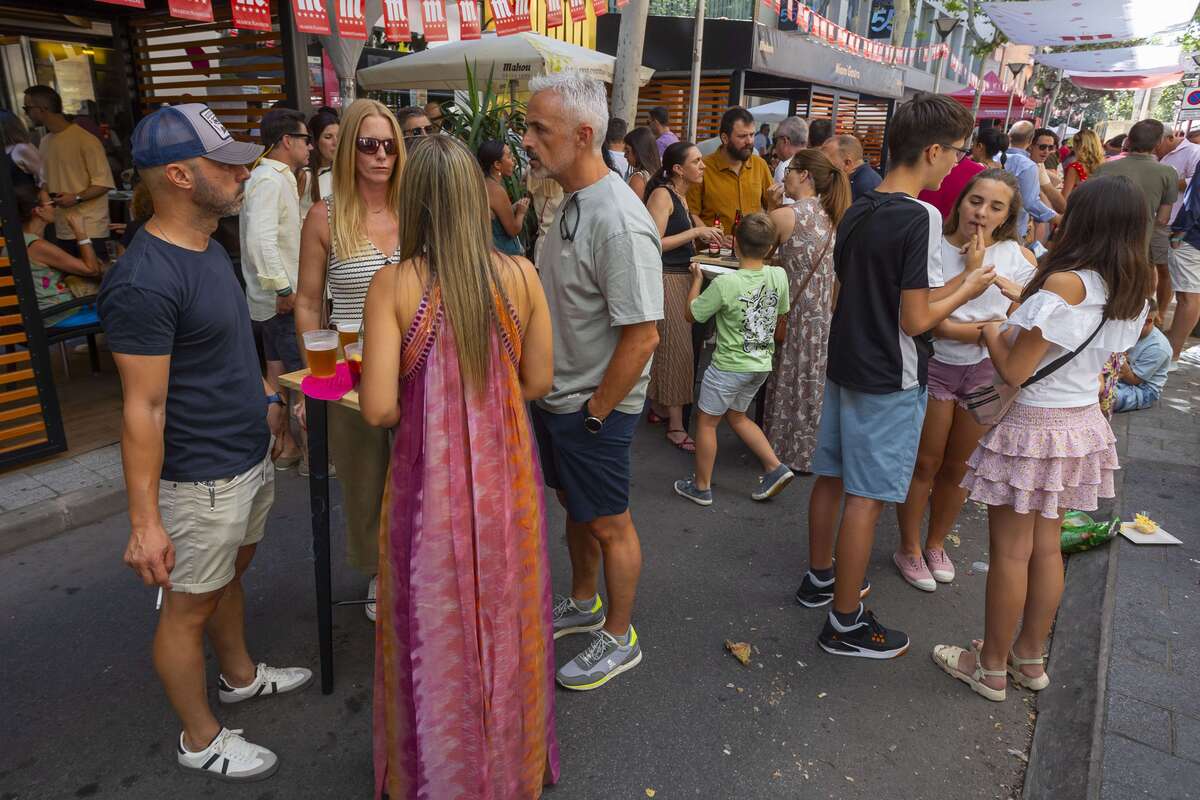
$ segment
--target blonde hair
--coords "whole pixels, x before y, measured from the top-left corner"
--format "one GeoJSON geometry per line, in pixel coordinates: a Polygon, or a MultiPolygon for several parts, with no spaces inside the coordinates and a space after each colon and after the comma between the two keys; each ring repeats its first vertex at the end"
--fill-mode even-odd
{"type": "Polygon", "coordinates": [[[1083,166],[1089,176],[1103,163],[1105,157],[1102,142],[1094,130],[1087,129],[1077,132],[1073,138],[1073,147],[1077,161],[1083,166]]]}
{"type": "MultiPolygon", "coordinates": [[[[852,202],[852,193],[848,179],[844,172],[835,166],[826,153],[818,148],[806,148],[796,152],[789,163],[790,169],[802,169],[808,172],[812,179],[816,193],[834,228],[840,224],[842,218],[852,202]]],[[[861,143],[858,145],[858,158],[862,157],[861,143]]]]}
{"type": "MultiPolygon", "coordinates": [[[[386,206],[394,209],[399,207],[401,181],[406,159],[403,135],[399,125],[391,111],[383,104],[372,100],[360,99],[353,102],[344,114],[333,164],[333,179],[331,233],[331,241],[338,258],[344,259],[360,253],[369,247],[369,240],[366,235],[364,203],[357,190],[357,150],[356,143],[362,123],[367,117],[381,117],[389,123],[396,143],[396,163],[389,181],[386,206]]],[[[406,228],[400,227],[402,237],[406,228]]]]}
{"type": "Polygon", "coordinates": [[[486,186],[475,156],[457,138],[432,135],[414,145],[403,176],[399,213],[400,229],[409,233],[402,240],[401,258],[424,260],[431,284],[438,283],[447,317],[453,329],[461,372],[467,388],[480,389],[488,376],[493,332],[499,330],[494,293],[507,300],[495,263],[486,186]]]}

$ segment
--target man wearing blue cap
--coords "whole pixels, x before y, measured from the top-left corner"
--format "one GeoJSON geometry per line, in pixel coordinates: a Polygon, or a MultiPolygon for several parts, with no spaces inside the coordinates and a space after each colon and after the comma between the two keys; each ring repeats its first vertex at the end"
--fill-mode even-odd
{"type": "Polygon", "coordinates": [[[122,456],[132,530],[124,559],[146,584],[166,589],[153,647],[154,665],[183,727],[176,748],[181,769],[229,781],[261,780],[278,770],[276,754],[219,725],[209,706],[206,693],[203,637],[206,632],[220,664],[219,698],[223,704],[300,689],[313,679],[310,669],[273,667],[251,661],[244,639],[244,594],[240,579],[252,558],[274,498],[272,454],[285,420],[283,402],[262,379],[253,343],[248,309],[226,251],[210,238],[220,218],[238,213],[248,172],[246,165],[262,154],[261,146],[233,140],[212,110],[199,103],[159,109],[139,123],[132,136],[133,159],[153,197],[155,211],[102,282],[98,308],[123,385],[122,456]]]}

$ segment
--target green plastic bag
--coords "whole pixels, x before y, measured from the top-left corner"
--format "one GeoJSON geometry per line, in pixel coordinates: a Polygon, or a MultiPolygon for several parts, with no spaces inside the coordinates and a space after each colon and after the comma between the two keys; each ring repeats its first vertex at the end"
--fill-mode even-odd
{"type": "Polygon", "coordinates": [[[1114,538],[1119,530],[1121,522],[1115,515],[1110,521],[1096,521],[1087,514],[1079,511],[1068,511],[1064,516],[1061,528],[1061,552],[1068,554],[1079,553],[1099,546],[1114,538]]]}

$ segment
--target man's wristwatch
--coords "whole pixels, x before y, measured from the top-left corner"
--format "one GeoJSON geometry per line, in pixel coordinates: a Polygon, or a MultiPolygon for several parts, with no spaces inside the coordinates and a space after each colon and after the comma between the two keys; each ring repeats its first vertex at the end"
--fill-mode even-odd
{"type": "Polygon", "coordinates": [[[601,432],[603,426],[604,420],[591,414],[588,405],[590,401],[585,401],[582,411],[584,415],[584,426],[586,431],[592,434],[597,434],[601,432]]]}
{"type": "Polygon", "coordinates": [[[278,392],[266,396],[267,404],[276,404],[286,407],[286,403],[278,392]]]}

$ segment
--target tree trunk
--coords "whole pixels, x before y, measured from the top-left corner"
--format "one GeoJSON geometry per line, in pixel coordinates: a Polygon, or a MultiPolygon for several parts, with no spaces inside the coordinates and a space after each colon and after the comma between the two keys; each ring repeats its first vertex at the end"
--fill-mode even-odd
{"type": "Polygon", "coordinates": [[[892,36],[891,41],[893,46],[903,46],[906,31],[912,15],[914,0],[894,0],[893,7],[894,11],[892,36]]]}
{"type": "Polygon", "coordinates": [[[626,120],[632,128],[636,120],[636,112],[639,84],[639,76],[647,21],[649,0],[633,0],[622,9],[618,45],[612,86],[611,115],[626,120]]]}
{"type": "Polygon", "coordinates": [[[978,80],[972,104],[972,117],[977,120],[981,103],[982,96],[985,90],[984,81],[984,75],[986,74],[987,56],[981,56],[979,59],[979,64],[976,75],[978,80]]]}

